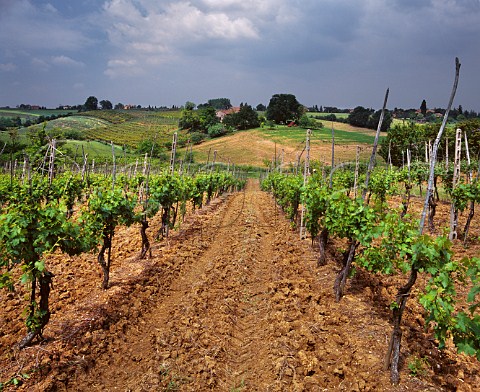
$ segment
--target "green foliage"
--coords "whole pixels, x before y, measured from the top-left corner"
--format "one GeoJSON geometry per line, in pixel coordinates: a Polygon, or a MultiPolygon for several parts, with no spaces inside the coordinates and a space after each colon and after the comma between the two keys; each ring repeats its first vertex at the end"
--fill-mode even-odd
{"type": "Polygon", "coordinates": [[[352,199],[343,192],[336,191],[331,194],[328,207],[326,211],[325,226],[331,234],[335,235],[341,238],[345,238],[357,241],[364,246],[369,244],[372,239],[372,227],[376,224],[377,218],[375,211],[370,207],[364,203],[362,199],[352,199]]]}
{"type": "Polygon", "coordinates": [[[426,368],[428,365],[428,360],[425,358],[420,358],[416,356],[413,356],[408,363],[407,366],[410,372],[410,375],[414,377],[426,375],[426,368]]]}
{"type": "MultiPolygon", "coordinates": [[[[376,111],[375,113],[373,109],[367,109],[361,106],[356,106],[353,110],[348,116],[347,121],[350,125],[364,128],[377,129],[381,114],[381,110],[376,111]]],[[[392,117],[390,112],[386,109],[384,116],[382,124],[381,131],[385,132],[389,129],[392,122],[392,117]]]]}
{"type": "Polygon", "coordinates": [[[452,200],[456,208],[460,211],[464,211],[467,207],[468,203],[472,201],[476,203],[480,203],[480,182],[467,183],[469,184],[462,183],[458,184],[451,192],[452,200]]]}
{"type": "Polygon", "coordinates": [[[301,192],[303,185],[303,178],[300,176],[285,176],[279,173],[272,173],[262,182],[262,188],[271,192],[290,220],[294,223],[298,212],[298,207],[300,202],[301,192]]]}
{"type": "Polygon", "coordinates": [[[423,235],[418,237],[414,247],[414,253],[412,259],[412,263],[420,270],[426,271],[430,276],[424,294],[420,296],[420,302],[427,311],[426,323],[432,323],[435,333],[435,337],[439,342],[439,347],[443,348],[448,337],[448,332],[452,325],[452,312],[454,311],[455,297],[456,294],[453,275],[459,269],[459,265],[451,259],[452,253],[450,248],[451,244],[447,238],[442,236],[435,238],[423,235]]]}
{"type": "Polygon", "coordinates": [[[202,108],[197,110],[193,110],[193,108],[187,107],[182,111],[181,117],[179,121],[179,128],[187,130],[190,132],[198,132],[207,133],[209,128],[219,122],[215,109],[211,106],[206,106],[202,108]]]}
{"type": "Polygon", "coordinates": [[[140,142],[137,148],[137,152],[141,154],[147,154],[152,157],[156,158],[160,158],[161,160],[165,161],[169,158],[168,157],[167,153],[164,148],[154,141],[149,139],[140,142]]]}
{"type": "Polygon", "coordinates": [[[277,124],[284,124],[290,121],[295,121],[300,118],[304,111],[304,107],[299,103],[294,95],[290,94],[276,94],[272,96],[272,97],[267,108],[266,115],[267,120],[271,120],[277,124]]]}
{"type": "Polygon", "coordinates": [[[405,273],[411,268],[412,248],[418,230],[416,221],[407,216],[402,220],[398,211],[390,211],[372,227],[372,236],[377,239],[374,244],[368,245],[357,259],[357,264],[374,273],[379,272],[386,274],[392,274],[399,270],[405,273]]]}
{"type": "Polygon", "coordinates": [[[467,301],[469,305],[468,309],[468,313],[462,311],[457,314],[453,322],[453,336],[454,342],[460,352],[476,356],[480,361],[480,315],[478,311],[480,308],[480,298],[477,297],[480,295],[480,258],[465,259],[463,260],[466,266],[466,276],[472,285],[467,297],[467,301]]]}
{"type": "Polygon", "coordinates": [[[216,98],[214,99],[209,99],[207,105],[212,107],[217,110],[221,110],[228,109],[232,107],[230,100],[231,99],[225,98],[216,98]]]}
{"type": "Polygon", "coordinates": [[[257,112],[253,110],[251,106],[247,104],[242,104],[239,111],[236,113],[232,113],[225,116],[223,120],[223,123],[228,126],[239,130],[243,130],[255,128],[260,126],[260,121],[257,112]]]}
{"type": "Polygon", "coordinates": [[[330,192],[326,184],[322,184],[318,179],[312,178],[307,184],[302,195],[302,203],[306,206],[305,222],[306,228],[313,238],[317,237],[317,236],[325,225],[324,220],[326,212],[328,207],[330,192]]]}
{"type": "Polygon", "coordinates": [[[227,134],[228,133],[228,129],[226,128],[224,124],[218,123],[217,124],[211,125],[208,129],[208,136],[212,138],[223,136],[227,134]]]}
{"type": "Polygon", "coordinates": [[[303,114],[298,121],[298,125],[303,128],[317,129],[321,129],[323,127],[322,123],[312,118],[306,114],[303,114]]]}
{"type": "Polygon", "coordinates": [[[84,104],[85,111],[86,110],[97,110],[98,108],[98,99],[94,96],[89,96],[86,100],[84,104]]]}
{"type": "Polygon", "coordinates": [[[137,201],[135,195],[126,193],[121,189],[117,187],[113,189],[102,187],[96,187],[93,191],[88,200],[88,216],[91,220],[92,227],[95,227],[97,232],[109,231],[114,230],[117,225],[132,225],[138,218],[134,211],[137,201]]]}
{"type": "Polygon", "coordinates": [[[48,298],[43,298],[41,293],[40,303],[35,298],[35,292],[37,284],[41,286],[41,281],[51,281],[51,275],[45,266],[44,259],[46,255],[58,249],[70,255],[74,255],[90,250],[94,243],[88,226],[82,225],[81,220],[72,220],[69,212],[71,205],[78,196],[79,192],[75,188],[79,185],[73,177],[60,177],[51,184],[40,177],[30,184],[9,187],[9,196],[5,198],[0,217],[0,245],[2,249],[0,253],[0,286],[12,290],[15,285],[10,276],[11,269],[19,264],[23,273],[20,279],[23,284],[30,284],[32,293],[29,304],[26,310],[27,315],[26,324],[29,331],[37,333],[48,323],[49,312],[45,304],[48,304],[48,298]]]}

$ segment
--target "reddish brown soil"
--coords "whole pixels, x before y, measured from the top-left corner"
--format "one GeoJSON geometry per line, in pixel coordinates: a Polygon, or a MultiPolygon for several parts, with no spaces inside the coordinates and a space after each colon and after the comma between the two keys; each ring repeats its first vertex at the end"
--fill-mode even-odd
{"type": "Polygon", "coordinates": [[[32,391],[328,391],[441,391],[445,390],[474,391],[480,384],[479,361],[457,353],[450,347],[442,352],[436,349],[415,299],[408,302],[403,331],[401,385],[393,387],[382,367],[391,328],[389,306],[405,277],[380,277],[360,271],[349,282],[345,296],[338,304],[334,300],[332,287],[338,267],[333,252],[326,267],[316,267],[316,253],[309,240],[301,241],[267,194],[259,191],[258,184],[250,183],[246,191],[221,198],[199,212],[194,213],[168,241],[157,243],[149,261],[135,259],[140,247],[138,228],[122,229],[114,238],[115,246],[110,288],[105,292],[100,289],[100,269],[93,255],[71,258],[57,254],[50,257],[47,264],[56,276],[51,298],[52,317],[45,331],[46,341],[20,351],[14,347],[26,332],[20,312],[24,305],[23,292],[10,293],[0,292],[2,307],[0,311],[0,381],[4,382],[26,372],[31,376],[17,389],[32,391]],[[417,377],[411,376],[407,365],[415,358],[426,358],[417,377]]]}

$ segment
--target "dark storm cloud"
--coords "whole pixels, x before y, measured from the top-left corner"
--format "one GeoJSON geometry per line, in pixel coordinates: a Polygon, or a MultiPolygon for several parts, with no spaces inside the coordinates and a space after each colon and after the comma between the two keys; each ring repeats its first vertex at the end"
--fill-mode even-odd
{"type": "Polygon", "coordinates": [[[274,92],[294,93],[306,104],[320,104],[344,107],[358,105],[374,107],[380,105],[386,86],[391,88],[391,106],[417,106],[423,98],[433,105],[444,105],[450,86],[455,55],[463,62],[458,98],[464,107],[478,108],[479,79],[473,70],[480,68],[480,56],[477,46],[480,36],[480,0],[433,0],[429,1],[397,0],[216,0],[142,0],[16,1],[2,0],[0,4],[0,81],[5,87],[0,96],[0,105],[40,99],[42,91],[46,104],[62,102],[79,103],[92,94],[115,101],[143,104],[181,104],[188,100],[204,101],[217,95],[230,97],[233,102],[266,102],[274,92]],[[61,83],[67,83],[71,88],[61,88],[61,83]]]}

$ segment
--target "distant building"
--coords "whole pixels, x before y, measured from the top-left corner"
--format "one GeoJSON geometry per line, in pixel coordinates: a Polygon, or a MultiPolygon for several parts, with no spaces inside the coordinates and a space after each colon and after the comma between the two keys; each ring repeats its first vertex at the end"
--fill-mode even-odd
{"type": "Polygon", "coordinates": [[[230,114],[237,113],[240,111],[240,107],[231,107],[230,109],[218,110],[216,113],[216,115],[220,120],[222,123],[225,116],[230,114]]]}

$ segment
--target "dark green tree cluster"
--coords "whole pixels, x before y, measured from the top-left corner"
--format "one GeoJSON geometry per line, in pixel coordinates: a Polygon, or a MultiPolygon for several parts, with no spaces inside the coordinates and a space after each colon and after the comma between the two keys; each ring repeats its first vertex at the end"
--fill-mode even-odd
{"type": "Polygon", "coordinates": [[[234,128],[239,130],[243,130],[252,129],[260,126],[260,121],[257,112],[249,105],[247,103],[241,104],[240,109],[238,112],[226,115],[223,121],[223,124],[228,127],[234,128]]]}
{"type": "MultiPolygon", "coordinates": [[[[111,101],[107,100],[102,100],[99,102],[97,98],[94,96],[89,96],[86,100],[82,108],[86,111],[98,110],[100,106],[101,111],[102,110],[112,110],[113,108],[111,101]]],[[[122,107],[123,109],[123,104],[122,107]]]]}
{"type": "Polygon", "coordinates": [[[205,106],[199,109],[194,110],[195,104],[191,102],[187,102],[184,107],[179,121],[179,125],[180,129],[184,129],[190,132],[199,132],[207,134],[209,130],[209,128],[219,123],[220,119],[217,117],[215,108],[211,106],[205,106]]]}
{"type": "Polygon", "coordinates": [[[232,106],[229,98],[216,98],[214,99],[209,99],[207,103],[198,105],[198,109],[204,108],[210,106],[217,110],[223,110],[230,109],[232,106]]]}
{"type": "Polygon", "coordinates": [[[272,97],[267,108],[266,115],[267,120],[273,121],[277,124],[285,124],[291,121],[295,122],[299,120],[302,115],[305,111],[304,106],[299,103],[294,95],[290,94],[276,94],[272,96],[272,97]]]}
{"type": "MultiPolygon", "coordinates": [[[[361,106],[357,106],[353,110],[348,117],[347,121],[350,125],[360,127],[372,129],[377,129],[381,113],[381,110],[375,111],[372,109],[368,109],[361,106]]],[[[381,131],[386,132],[389,128],[393,120],[390,111],[386,110],[382,124],[381,131]]]]}

